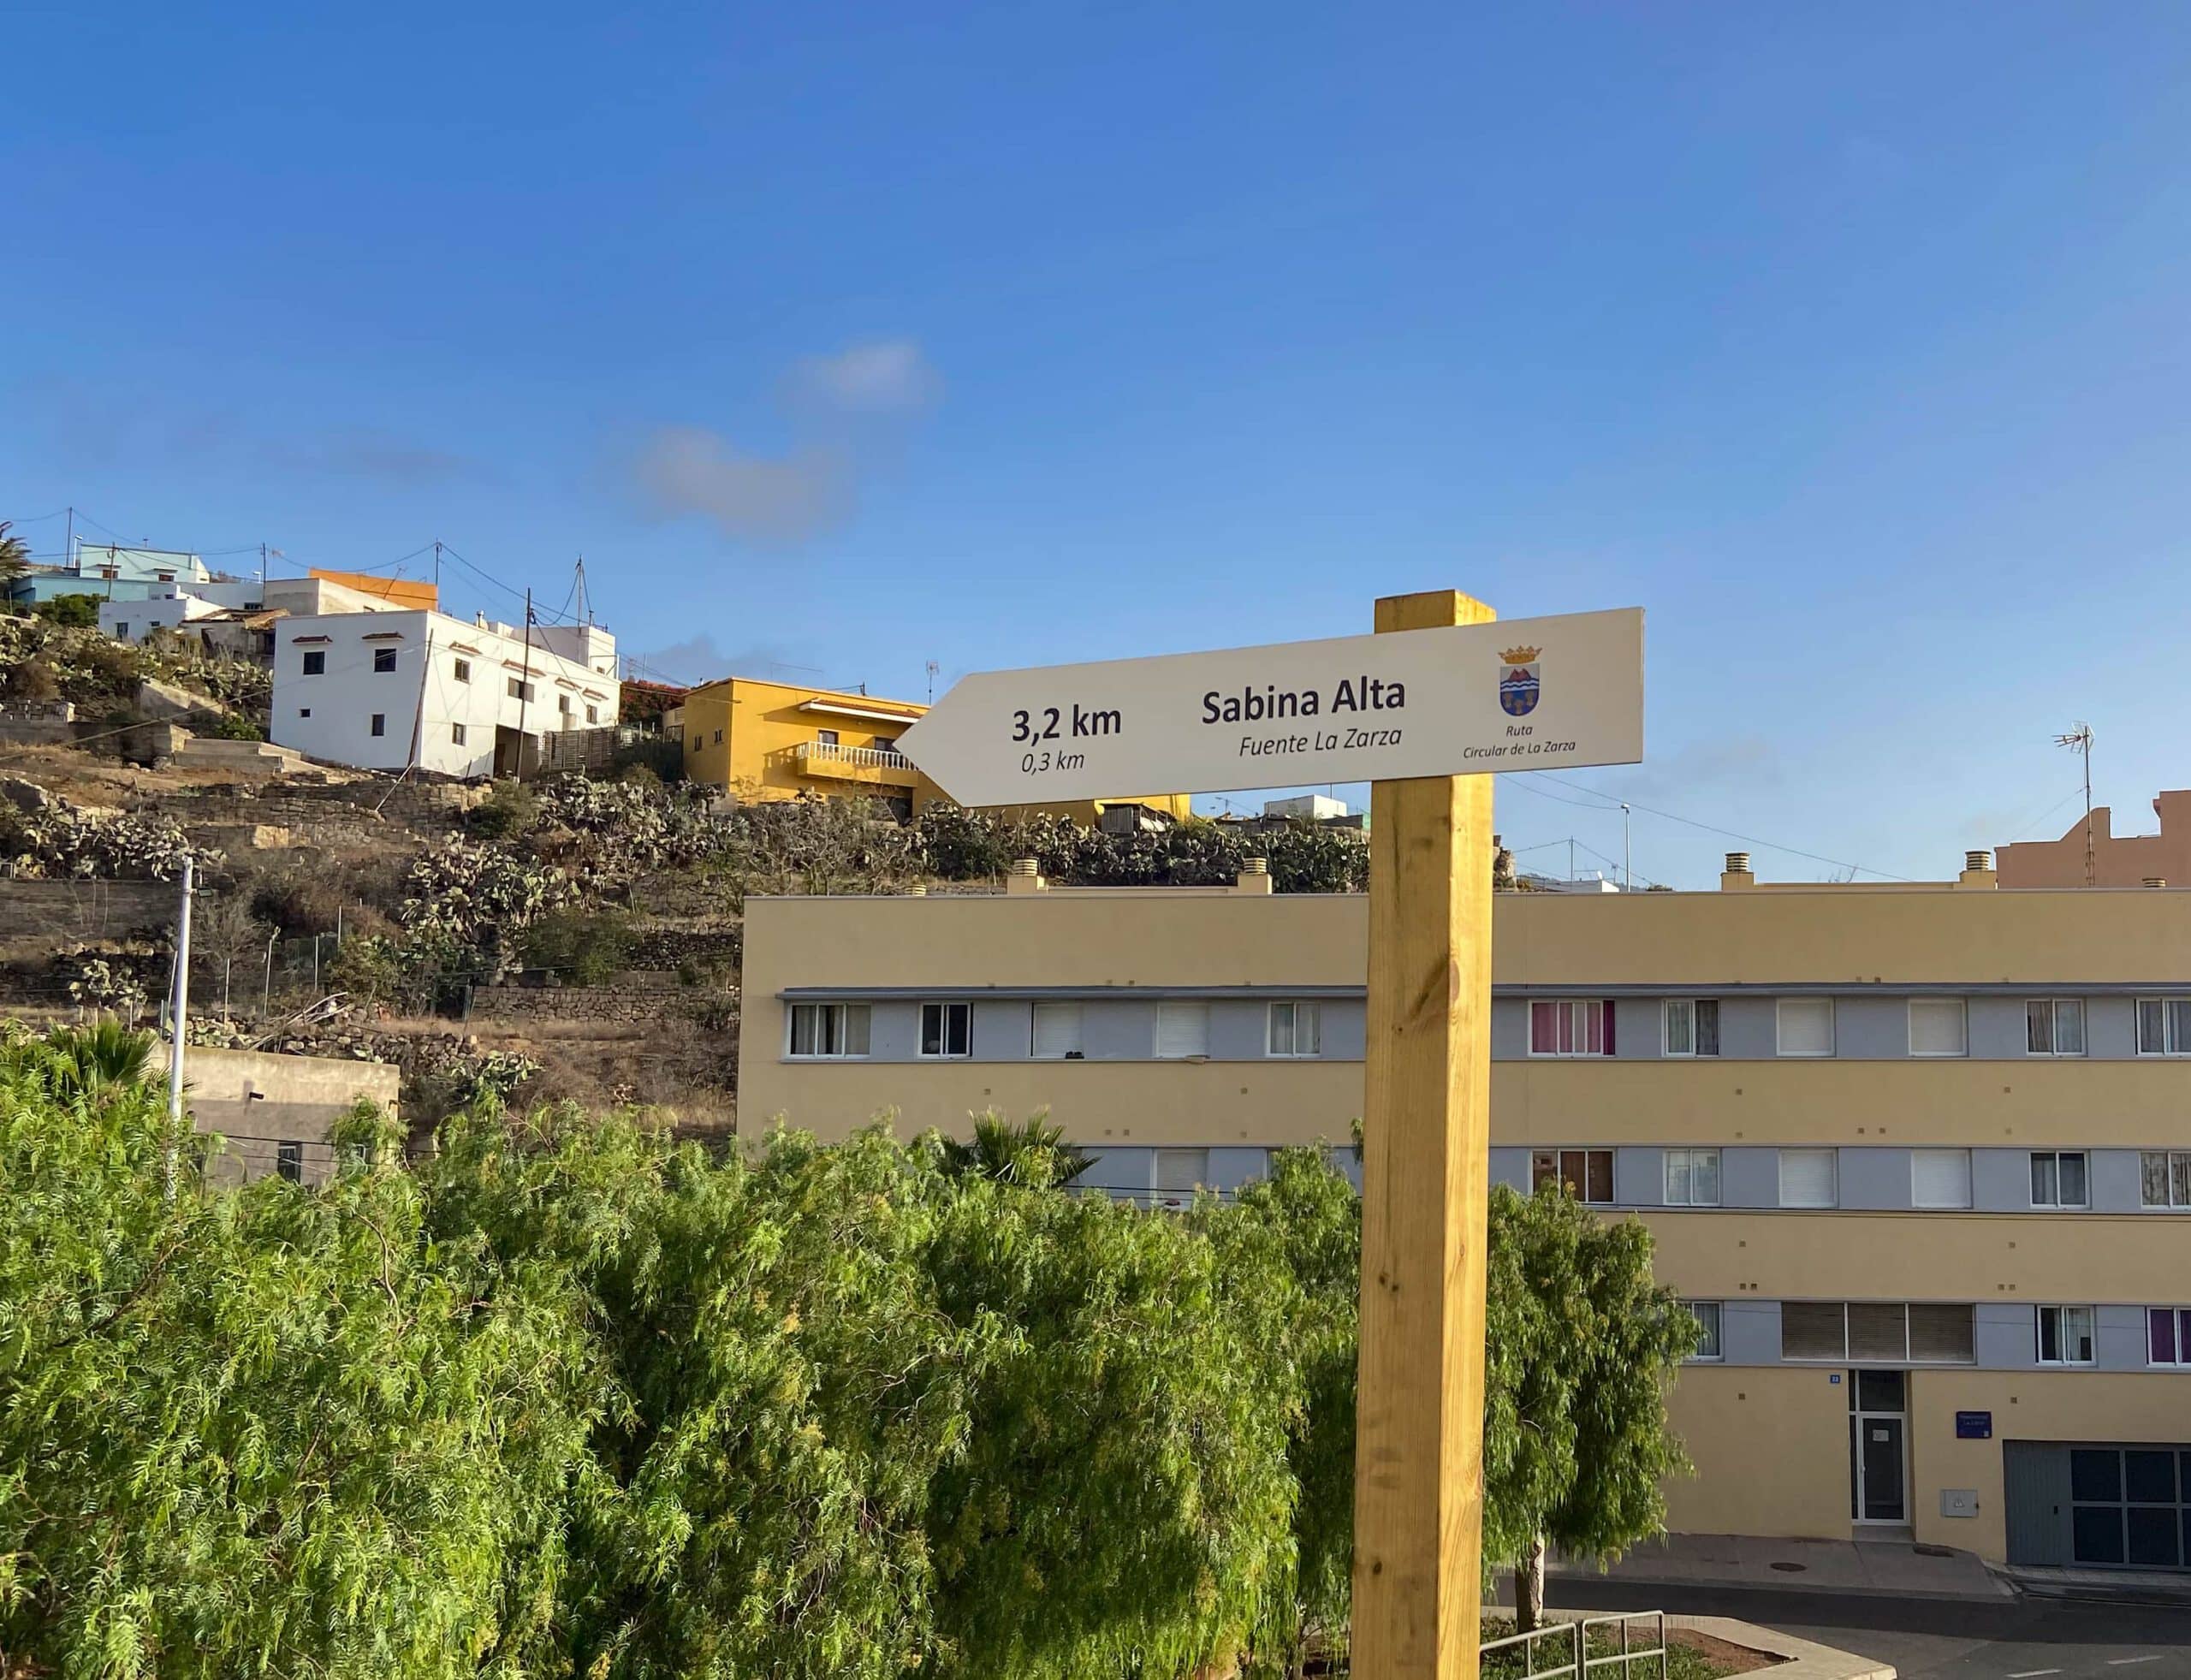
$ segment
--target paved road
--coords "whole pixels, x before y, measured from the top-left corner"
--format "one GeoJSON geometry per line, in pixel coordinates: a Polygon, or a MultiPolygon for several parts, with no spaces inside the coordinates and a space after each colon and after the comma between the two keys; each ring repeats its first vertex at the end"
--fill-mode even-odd
{"type": "Polygon", "coordinates": [[[2191,1606],[2152,1606],[2036,1598],[1996,1601],[1899,1599],[1883,1595],[1653,1584],[1601,1579],[1555,1577],[1547,1587],[1550,1604],[1618,1610],[1658,1608],[1677,1613],[1735,1617],[1894,1664],[1903,1680],[2191,1680],[2191,1606]]]}

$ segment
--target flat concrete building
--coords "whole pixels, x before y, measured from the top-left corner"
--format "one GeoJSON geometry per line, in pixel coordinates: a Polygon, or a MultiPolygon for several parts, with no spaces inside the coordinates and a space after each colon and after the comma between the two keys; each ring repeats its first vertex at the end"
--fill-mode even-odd
{"type": "MultiPolygon", "coordinates": [[[[1493,954],[1492,1178],[1521,1189],[1560,1182],[1611,1218],[1641,1218],[1655,1236],[1659,1275],[1694,1303],[1707,1342],[1677,1386],[1672,1411],[1698,1469],[1668,1489],[1676,1530],[1829,1538],[1905,1535],[2016,1563],[2182,1568],[2191,1564],[2191,893],[2164,888],[2004,891],[1980,852],[1951,882],[1890,886],[1761,884],[1736,853],[1716,893],[1499,895],[1493,954]]],[[[1270,893],[1268,876],[1245,876],[1235,888],[1066,890],[1022,876],[1000,894],[750,899],[739,1088],[749,1128],[775,1116],[831,1137],[889,1113],[902,1134],[935,1125],[964,1136],[973,1112],[1048,1113],[1096,1162],[1082,1183],[1158,1205],[1233,1190],[1265,1171],[1273,1148],[1323,1143],[1348,1169],[1363,1098],[1367,899],[1270,893]]]]}

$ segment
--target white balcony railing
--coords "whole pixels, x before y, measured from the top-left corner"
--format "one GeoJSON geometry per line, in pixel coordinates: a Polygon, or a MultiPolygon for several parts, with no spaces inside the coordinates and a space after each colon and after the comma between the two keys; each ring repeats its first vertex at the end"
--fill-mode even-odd
{"type": "Polygon", "coordinates": [[[914,768],[911,760],[894,750],[867,747],[850,747],[835,744],[814,742],[799,745],[798,754],[803,764],[814,773],[828,775],[832,769],[866,769],[911,772],[914,768]]]}

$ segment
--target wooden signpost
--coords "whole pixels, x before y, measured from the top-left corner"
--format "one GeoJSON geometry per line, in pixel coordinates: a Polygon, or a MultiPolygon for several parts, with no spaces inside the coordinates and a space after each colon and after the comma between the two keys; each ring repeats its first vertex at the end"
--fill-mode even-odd
{"type": "MultiPolygon", "coordinates": [[[[1360,1333],[1357,1397],[1351,1671],[1367,1680],[1474,1680],[1479,1664],[1487,1172],[1493,781],[1470,774],[1378,781],[1372,787],[1360,1333]]],[[[1379,633],[1492,620],[1492,608],[1454,591],[1383,598],[1375,606],[1379,633]]]]}
{"type": "Polygon", "coordinates": [[[1493,772],[1636,762],[1642,757],[1642,614],[1636,608],[1511,622],[1495,630],[1492,608],[1454,591],[1381,598],[1372,636],[968,676],[898,741],[899,749],[961,804],[999,804],[1118,795],[1130,789],[1226,790],[1369,779],[1372,793],[1352,1671],[1362,1680],[1476,1680],[1479,1644],[1487,1180],[1493,772]]]}

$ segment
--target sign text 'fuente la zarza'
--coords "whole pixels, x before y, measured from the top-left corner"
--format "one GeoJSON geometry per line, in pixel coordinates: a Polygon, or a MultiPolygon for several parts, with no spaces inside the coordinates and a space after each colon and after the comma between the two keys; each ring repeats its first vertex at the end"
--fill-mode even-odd
{"type": "Polygon", "coordinates": [[[955,799],[973,806],[1632,763],[1642,757],[1642,612],[1636,608],[966,676],[898,742],[899,749],[955,799]]]}

